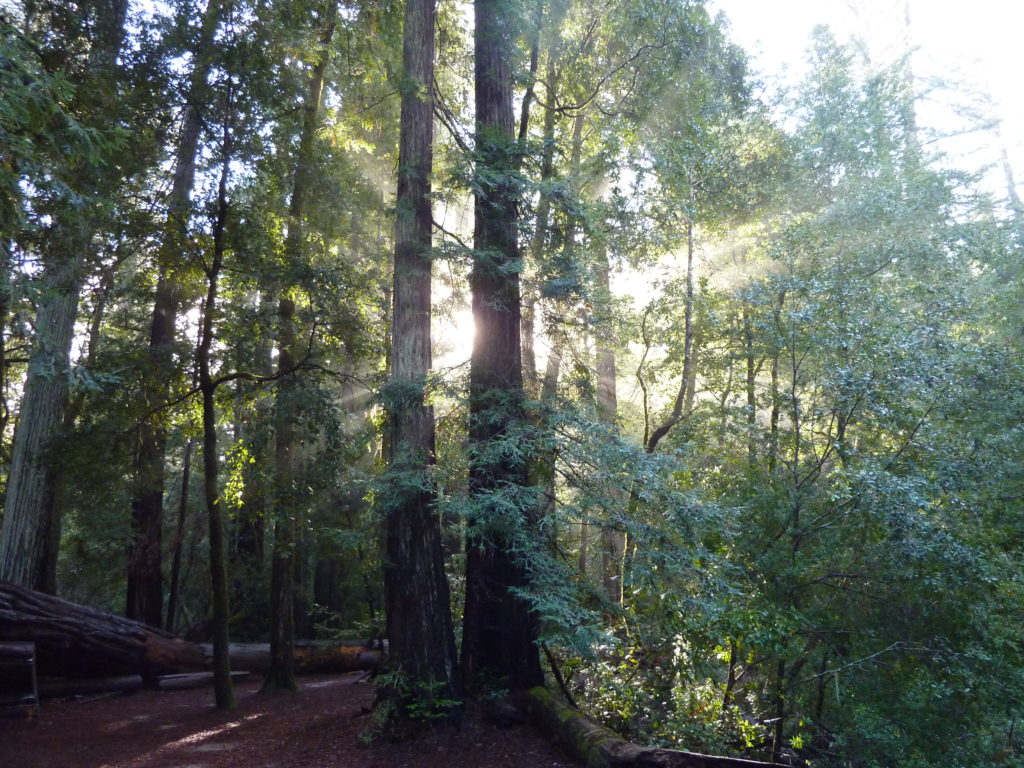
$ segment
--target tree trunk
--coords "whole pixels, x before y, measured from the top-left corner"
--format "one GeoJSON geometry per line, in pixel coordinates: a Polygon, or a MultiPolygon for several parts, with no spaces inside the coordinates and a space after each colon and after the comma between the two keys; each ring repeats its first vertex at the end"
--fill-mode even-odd
{"type": "Polygon", "coordinates": [[[279,324],[278,371],[282,376],[278,385],[275,419],[275,536],[271,569],[270,620],[270,649],[271,663],[264,681],[264,690],[297,690],[294,675],[292,651],[294,643],[295,625],[294,615],[296,523],[298,496],[295,486],[295,430],[293,421],[295,406],[295,381],[291,373],[294,366],[293,350],[295,346],[294,299],[283,293],[279,302],[279,324]]]}
{"type": "MultiPolygon", "coordinates": [[[[264,690],[296,690],[292,652],[295,636],[295,580],[297,536],[297,521],[300,515],[300,497],[296,485],[296,444],[295,419],[297,412],[296,381],[293,374],[296,362],[295,300],[289,287],[284,287],[279,298],[278,321],[278,373],[280,378],[275,406],[275,497],[277,504],[271,579],[271,665],[264,682],[264,690]]],[[[323,28],[315,55],[304,106],[304,118],[295,164],[287,235],[284,251],[287,265],[301,264],[306,196],[313,179],[314,145],[329,49],[336,23],[336,1],[328,0],[323,28]]]]}
{"type": "Polygon", "coordinates": [[[40,673],[64,676],[82,676],[140,674],[146,677],[175,672],[204,669],[204,655],[198,646],[146,625],[5,582],[0,582],[0,641],[35,641],[37,649],[37,665],[40,673]]]}
{"type": "MultiPolygon", "coordinates": [[[[292,666],[296,674],[334,674],[355,671],[372,671],[378,669],[383,659],[383,653],[378,649],[359,645],[339,644],[296,643],[293,648],[292,666]]],[[[229,645],[229,654],[232,668],[252,672],[268,672],[272,665],[271,645],[266,643],[236,644],[229,645]]],[[[207,657],[208,662],[212,661],[212,646],[203,643],[202,648],[207,657]]]]}
{"type": "MultiPolygon", "coordinates": [[[[597,315],[606,326],[597,329],[596,362],[597,392],[597,409],[599,421],[614,430],[617,414],[617,380],[615,352],[610,343],[610,330],[607,326],[612,317],[610,281],[610,266],[606,247],[602,243],[597,254],[596,276],[597,280],[596,290],[597,315]]],[[[614,603],[621,602],[622,593],[620,568],[625,547],[625,534],[613,525],[604,524],[601,529],[601,570],[602,582],[606,596],[614,603]]],[[[626,495],[621,488],[615,487],[609,490],[612,504],[619,509],[624,508],[627,502],[626,495]]]]}
{"type": "Polygon", "coordinates": [[[218,296],[218,285],[225,249],[224,237],[228,211],[227,184],[231,156],[229,124],[231,105],[230,91],[226,106],[216,218],[213,229],[213,259],[207,272],[208,286],[202,321],[202,336],[196,355],[199,372],[199,385],[202,396],[204,490],[209,528],[209,559],[213,610],[214,680],[216,707],[231,710],[235,705],[228,654],[230,609],[226,562],[225,531],[219,491],[219,469],[215,395],[216,385],[211,374],[211,353],[218,296]]]}
{"type": "Polygon", "coordinates": [[[670,768],[784,768],[776,763],[767,763],[736,758],[709,756],[690,752],[637,745],[626,741],[610,730],[588,719],[584,714],[555,698],[547,689],[539,687],[531,690],[523,697],[523,704],[541,730],[587,768],[643,768],[649,766],[660,766],[670,768]]]}
{"type": "Polygon", "coordinates": [[[151,414],[140,424],[137,450],[134,461],[134,482],[132,504],[132,535],[127,574],[126,615],[154,626],[161,626],[163,589],[161,568],[166,439],[166,417],[157,411],[167,399],[174,372],[173,349],[181,289],[177,273],[186,243],[197,155],[202,123],[200,108],[205,105],[211,61],[209,54],[221,12],[220,0],[209,0],[197,48],[194,52],[195,61],[177,149],[176,163],[159,259],[159,272],[150,329],[149,368],[143,398],[145,412],[151,414]]]}
{"type": "MultiPolygon", "coordinates": [[[[56,543],[59,539],[59,525],[53,514],[53,470],[55,443],[60,434],[69,391],[70,352],[81,284],[82,253],[54,257],[46,266],[41,279],[45,288],[36,319],[36,339],[30,358],[22,403],[15,434],[0,537],[0,579],[53,594],[56,590],[56,543]]],[[[77,247],[85,249],[88,240],[83,232],[77,247]]]]}
{"type": "Polygon", "coordinates": [[[466,685],[477,690],[484,679],[497,679],[512,690],[528,688],[543,681],[536,644],[537,622],[528,602],[514,593],[529,586],[522,552],[535,541],[534,522],[527,518],[536,505],[521,495],[527,481],[526,461],[495,449],[495,443],[514,438],[524,424],[517,230],[516,145],[513,134],[511,59],[515,47],[505,6],[498,0],[475,0],[475,75],[476,141],[478,190],[475,201],[474,260],[470,279],[476,333],[470,367],[470,492],[477,508],[467,540],[466,591],[462,662],[466,685]]]}
{"type": "Polygon", "coordinates": [[[388,409],[390,494],[385,500],[385,601],[392,667],[405,679],[382,695],[398,699],[397,718],[405,720],[402,703],[427,696],[451,701],[457,696],[456,655],[447,581],[444,571],[440,520],[435,512],[436,494],[429,471],[434,462],[435,432],[432,408],[426,404],[424,389],[432,363],[430,338],[432,214],[430,178],[432,163],[433,77],[435,0],[405,0],[402,91],[392,316],[391,375],[388,409]]]}
{"type": "Polygon", "coordinates": [[[687,222],[687,257],[686,290],[684,313],[684,346],[683,369],[680,386],[674,401],[672,410],[664,422],[652,432],[646,443],[647,453],[655,453],[658,443],[689,413],[684,411],[688,399],[688,388],[692,380],[695,362],[693,313],[694,315],[694,257],[695,253],[694,226],[692,222],[687,222]]]}
{"type": "Polygon", "coordinates": [[[181,491],[178,510],[176,535],[172,547],[172,563],[165,628],[169,633],[174,631],[177,614],[180,589],[182,557],[182,552],[189,504],[188,503],[190,480],[191,460],[193,441],[190,437],[185,444],[182,472],[181,491]]]}
{"type": "MultiPolygon", "coordinates": [[[[52,212],[55,222],[48,233],[49,246],[42,255],[41,292],[36,317],[36,335],[30,358],[11,461],[0,538],[0,579],[55,592],[56,557],[60,536],[60,521],[54,514],[54,445],[60,434],[69,391],[70,350],[82,281],[95,229],[98,207],[67,203],[52,212]]],[[[79,39],[72,45],[61,39],[64,31],[56,15],[44,18],[51,10],[32,9],[40,14],[34,21],[44,25],[52,21],[48,44],[61,50],[60,62],[68,62],[67,78],[85,98],[96,98],[88,104],[93,126],[102,131],[108,129],[118,110],[116,97],[121,70],[117,58],[124,41],[127,0],[114,0],[96,5],[94,22],[88,33],[88,57],[71,63],[71,48],[81,48],[79,39]],[[104,89],[99,95],[94,87],[102,81],[104,89]]],[[[73,198],[79,201],[101,195],[119,184],[118,172],[101,158],[73,170],[73,198]]],[[[69,105],[75,110],[83,110],[83,103],[69,105]]]]}

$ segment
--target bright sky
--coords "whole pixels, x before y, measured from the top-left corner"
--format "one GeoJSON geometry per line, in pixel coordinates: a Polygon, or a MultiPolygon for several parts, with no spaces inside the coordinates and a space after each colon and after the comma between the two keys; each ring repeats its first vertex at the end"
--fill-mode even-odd
{"type": "MultiPolygon", "coordinates": [[[[951,111],[986,95],[994,103],[985,113],[1002,119],[1002,139],[1009,150],[1018,183],[1024,178],[1024,89],[1020,84],[1022,54],[1021,31],[1024,27],[1024,3],[1012,0],[910,0],[910,41],[915,50],[912,66],[922,93],[934,77],[961,82],[956,91],[934,89],[919,105],[920,123],[943,131],[955,127],[951,111]]],[[[734,40],[754,55],[755,67],[769,79],[779,78],[784,82],[795,82],[804,69],[804,56],[813,26],[827,23],[842,42],[854,35],[868,39],[872,57],[880,61],[890,60],[901,48],[905,0],[709,0],[712,11],[723,10],[730,19],[734,40]]],[[[942,145],[956,165],[972,168],[999,159],[995,137],[977,134],[942,145]]],[[[1001,168],[988,182],[1001,192],[1005,189],[1001,168]]]]}

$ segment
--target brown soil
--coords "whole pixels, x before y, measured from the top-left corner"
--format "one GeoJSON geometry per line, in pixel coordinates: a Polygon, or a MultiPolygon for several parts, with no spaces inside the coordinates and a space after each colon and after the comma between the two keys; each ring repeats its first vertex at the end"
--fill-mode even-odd
{"type": "Polygon", "coordinates": [[[132,694],[43,703],[37,720],[0,720],[0,766],[25,768],[285,768],[304,766],[358,768],[567,768],[575,764],[560,754],[530,726],[502,729],[472,721],[457,728],[436,729],[406,743],[363,742],[359,735],[368,728],[375,690],[359,673],[341,676],[313,676],[301,678],[299,694],[260,695],[258,679],[236,684],[237,708],[228,713],[214,709],[210,688],[179,691],[139,691],[132,694]]]}

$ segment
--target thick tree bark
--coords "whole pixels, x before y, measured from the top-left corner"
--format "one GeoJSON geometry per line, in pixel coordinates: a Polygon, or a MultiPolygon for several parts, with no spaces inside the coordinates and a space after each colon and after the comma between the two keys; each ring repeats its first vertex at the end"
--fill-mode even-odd
{"type": "Polygon", "coordinates": [[[528,517],[536,505],[521,494],[527,483],[527,464],[511,452],[495,450],[495,443],[511,439],[524,424],[518,245],[517,241],[516,144],[513,134],[512,89],[510,65],[514,44],[508,10],[500,0],[475,0],[475,85],[477,176],[480,190],[475,199],[475,248],[471,282],[476,333],[470,367],[470,492],[478,508],[467,539],[466,593],[462,666],[467,687],[478,688],[484,679],[496,679],[512,690],[528,688],[543,681],[538,652],[536,618],[527,600],[514,593],[529,586],[522,555],[534,535],[535,524],[528,517]],[[491,499],[500,495],[506,497],[497,504],[491,499]]]}
{"type": "Polygon", "coordinates": [[[436,494],[430,472],[434,461],[435,431],[432,407],[425,403],[425,384],[431,368],[431,276],[432,212],[431,190],[433,98],[432,91],[434,48],[435,0],[405,0],[402,92],[392,313],[391,377],[388,407],[390,493],[385,500],[385,559],[384,568],[387,627],[392,667],[404,678],[403,685],[383,692],[383,696],[414,699],[425,695],[453,701],[458,694],[456,655],[447,581],[444,571],[440,520],[435,510],[436,494]]]}
{"type": "Polygon", "coordinates": [[[40,673],[64,676],[82,676],[138,674],[149,677],[168,673],[204,669],[204,658],[200,647],[152,627],[5,582],[0,582],[0,640],[35,641],[37,648],[37,665],[40,673]]]}
{"type": "Polygon", "coordinates": [[[0,579],[50,593],[56,592],[55,539],[59,540],[58,523],[48,511],[52,511],[54,447],[61,431],[68,396],[71,346],[81,284],[81,257],[69,255],[55,260],[44,268],[42,280],[47,289],[36,317],[36,339],[30,358],[24,393],[15,434],[0,537],[0,579]]]}
{"type": "MultiPolygon", "coordinates": [[[[118,675],[141,675],[147,679],[208,669],[214,664],[212,646],[192,643],[142,623],[4,582],[0,582],[0,642],[35,642],[37,667],[41,674],[62,677],[90,677],[118,675]]],[[[377,669],[383,656],[379,649],[354,644],[299,644],[294,649],[294,666],[299,674],[337,673],[377,669]]],[[[270,644],[228,644],[227,651],[232,667],[252,672],[262,672],[270,667],[270,644]]]]}
{"type": "Polygon", "coordinates": [[[178,273],[190,215],[190,196],[193,186],[202,121],[200,109],[207,101],[207,83],[212,61],[209,55],[221,12],[221,0],[209,0],[201,31],[178,143],[172,188],[168,202],[168,214],[159,255],[159,270],[150,329],[149,368],[143,397],[145,412],[153,414],[140,424],[137,450],[134,461],[134,482],[132,504],[132,537],[127,573],[126,615],[154,626],[161,626],[163,590],[161,567],[162,555],[163,496],[165,482],[166,418],[158,409],[167,399],[174,372],[173,350],[181,290],[178,273]]]}
{"type": "MultiPolygon", "coordinates": [[[[30,358],[11,461],[0,536],[0,578],[54,593],[56,585],[56,554],[60,537],[59,519],[53,514],[54,472],[53,448],[61,432],[69,391],[70,350],[85,265],[92,245],[95,212],[69,207],[55,212],[56,222],[49,234],[50,246],[42,256],[41,293],[36,316],[36,336],[30,358]]],[[[95,23],[89,34],[88,59],[71,78],[84,95],[101,79],[116,81],[120,73],[117,57],[123,43],[127,0],[112,0],[95,5],[95,23]]],[[[95,162],[82,167],[75,175],[75,194],[88,198],[116,186],[119,177],[105,163],[95,162]]],[[[116,103],[90,104],[102,130],[118,109],[116,103]]],[[[50,31],[56,47],[80,47],[80,39],[72,46],[64,46],[58,26],[50,31]]],[[[117,88],[107,88],[100,98],[117,92],[117,88]]],[[[67,50],[60,57],[72,56],[67,50]]]]}

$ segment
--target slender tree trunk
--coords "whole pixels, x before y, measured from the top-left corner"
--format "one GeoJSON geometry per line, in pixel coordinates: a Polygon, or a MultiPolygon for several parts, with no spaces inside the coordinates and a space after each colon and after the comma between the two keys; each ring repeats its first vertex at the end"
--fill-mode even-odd
{"type": "Polygon", "coordinates": [[[754,338],[749,306],[744,306],[742,313],[742,326],[746,367],[745,380],[748,467],[751,471],[755,468],[757,455],[755,434],[756,420],[756,383],[757,367],[754,352],[754,338]]]}
{"type": "Polygon", "coordinates": [[[774,693],[774,721],[772,731],[772,739],[771,762],[777,762],[780,757],[783,744],[785,716],[785,697],[786,665],[785,660],[778,660],[776,675],[776,689],[774,693]]]}
{"type": "MultiPolygon", "coordinates": [[[[385,501],[385,603],[392,665],[405,679],[405,695],[396,688],[384,692],[385,697],[412,698],[430,696],[453,701],[458,691],[455,646],[448,585],[444,571],[440,520],[435,511],[436,495],[429,469],[434,463],[435,433],[433,410],[424,400],[424,388],[432,364],[430,335],[432,214],[431,189],[433,104],[431,84],[433,77],[435,0],[406,0],[403,53],[404,80],[402,93],[392,316],[391,390],[388,396],[389,460],[392,492],[385,501]]],[[[404,720],[404,711],[399,707],[397,717],[404,720]]]]}
{"type": "Polygon", "coordinates": [[[225,230],[228,211],[227,184],[231,156],[229,123],[232,98],[229,90],[224,119],[222,157],[217,200],[217,212],[213,230],[213,260],[207,272],[208,284],[203,316],[201,341],[196,355],[199,372],[199,385],[202,396],[204,488],[209,528],[209,557],[213,611],[213,670],[216,707],[231,710],[235,705],[229,658],[229,591],[226,563],[225,529],[219,490],[219,471],[216,404],[214,398],[217,385],[211,374],[211,353],[218,296],[218,285],[225,249],[225,230]]]}
{"type": "Polygon", "coordinates": [[[543,681],[536,644],[537,622],[528,602],[514,593],[529,586],[522,553],[534,543],[534,523],[527,518],[536,505],[520,496],[527,482],[526,462],[493,447],[498,441],[512,439],[524,423],[517,229],[517,198],[514,172],[518,164],[513,133],[511,58],[515,47],[507,7],[499,0],[475,0],[475,85],[477,170],[480,183],[475,202],[475,253],[471,279],[476,336],[470,366],[470,492],[478,509],[467,540],[466,592],[462,665],[467,686],[478,689],[485,677],[497,678],[512,691],[531,687],[543,681]],[[497,495],[505,496],[505,503],[494,503],[497,495]]]}
{"type": "Polygon", "coordinates": [[[687,222],[687,257],[686,292],[684,314],[684,348],[683,369],[680,386],[674,401],[672,410],[666,420],[653,431],[647,440],[645,447],[648,453],[654,453],[658,444],[678,423],[686,414],[683,409],[688,399],[687,395],[695,364],[694,355],[694,259],[695,247],[693,222],[687,222]]]}
{"type": "MultiPolygon", "coordinates": [[[[549,51],[545,80],[547,103],[544,113],[540,182],[541,186],[536,212],[534,233],[531,241],[530,252],[535,265],[542,265],[549,239],[551,196],[546,184],[554,176],[554,160],[555,132],[557,113],[555,100],[559,78],[556,63],[558,48],[557,42],[549,51]]],[[[532,395],[536,393],[538,381],[535,346],[536,333],[535,328],[538,302],[535,288],[531,288],[523,302],[522,315],[522,351],[524,367],[525,386],[532,395]]],[[[520,144],[524,143],[523,126],[521,122],[520,144]]]]}
{"type": "Polygon", "coordinates": [[[161,625],[163,590],[161,564],[162,558],[163,497],[165,480],[166,416],[158,410],[168,397],[175,371],[173,355],[176,321],[180,303],[181,285],[178,273],[182,266],[182,253],[186,248],[191,205],[190,196],[193,187],[202,120],[199,109],[207,102],[207,82],[211,66],[210,52],[221,12],[221,0],[209,0],[201,31],[178,143],[173,181],[159,259],[159,270],[150,329],[148,374],[143,396],[144,410],[150,414],[139,427],[138,445],[134,461],[134,482],[132,503],[132,536],[127,573],[126,616],[157,627],[161,625]]]}
{"type": "MultiPolygon", "coordinates": [[[[604,327],[598,329],[596,350],[597,408],[599,421],[614,430],[617,413],[616,355],[609,341],[610,330],[608,326],[611,316],[610,266],[606,247],[602,243],[597,254],[596,278],[597,314],[604,323],[604,327]]],[[[619,603],[622,594],[620,568],[625,547],[625,533],[606,523],[601,530],[601,574],[603,587],[609,600],[619,603]]],[[[612,503],[620,509],[626,505],[626,495],[621,488],[615,487],[610,492],[612,503]]]]}
{"type": "Polygon", "coordinates": [[[172,564],[167,606],[165,629],[173,634],[177,615],[180,590],[182,557],[182,551],[185,534],[189,503],[191,459],[193,445],[193,441],[190,437],[185,444],[182,472],[181,491],[178,510],[176,535],[172,547],[172,564]]]}

